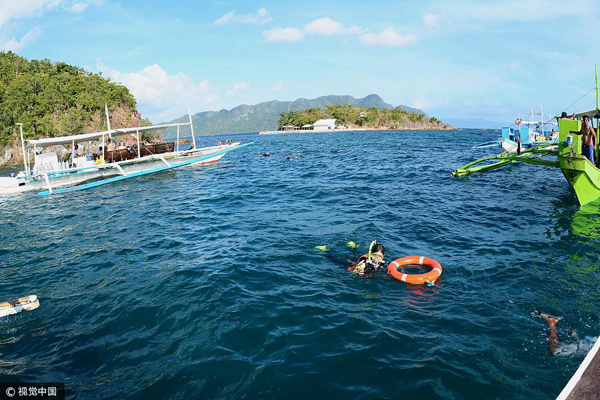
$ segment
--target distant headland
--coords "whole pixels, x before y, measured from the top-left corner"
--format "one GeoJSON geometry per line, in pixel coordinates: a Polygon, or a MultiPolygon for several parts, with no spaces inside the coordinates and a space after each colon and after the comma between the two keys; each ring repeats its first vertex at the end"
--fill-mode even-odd
{"type": "Polygon", "coordinates": [[[371,130],[441,130],[452,129],[452,127],[434,117],[429,118],[424,113],[416,111],[409,111],[401,107],[380,109],[375,107],[368,108],[363,106],[357,107],[346,103],[341,105],[331,105],[321,108],[312,108],[301,111],[282,112],[278,121],[277,131],[260,131],[261,134],[288,133],[315,132],[371,130]]]}
{"type": "MultiPolygon", "coordinates": [[[[194,128],[203,135],[209,135],[235,133],[270,132],[275,132],[284,125],[297,125],[301,127],[307,124],[313,124],[320,119],[336,119],[338,127],[353,128],[358,128],[362,130],[419,129],[453,129],[450,125],[429,117],[421,110],[402,105],[396,107],[383,101],[381,97],[374,93],[363,98],[357,98],[347,95],[332,95],[319,97],[312,99],[301,98],[294,101],[279,101],[275,100],[254,105],[240,105],[230,110],[210,111],[198,113],[192,116],[194,128]],[[289,122],[280,123],[283,113],[291,118],[289,122]],[[299,121],[292,121],[297,117],[299,121]]],[[[185,122],[187,115],[169,122],[185,122]]],[[[165,133],[168,137],[175,137],[175,131],[165,133]]]]}

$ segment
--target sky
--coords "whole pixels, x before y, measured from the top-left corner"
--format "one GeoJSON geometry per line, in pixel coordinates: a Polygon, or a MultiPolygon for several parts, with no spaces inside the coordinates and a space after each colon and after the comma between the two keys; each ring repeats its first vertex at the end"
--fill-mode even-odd
{"type": "Polygon", "coordinates": [[[600,9],[596,0],[396,1],[309,0],[297,1],[188,1],[166,2],[162,0],[0,0],[0,50],[14,52],[29,59],[49,59],[83,67],[127,86],[137,99],[139,111],[155,123],[167,121],[187,113],[221,109],[273,100],[291,100],[335,94],[359,97],[377,93],[388,103],[419,108],[438,118],[482,118],[492,121],[509,121],[528,115],[531,104],[538,113],[542,105],[546,115],[594,107],[594,64],[600,62],[600,9]],[[583,99],[574,106],[569,106],[583,95],[583,99]]]}

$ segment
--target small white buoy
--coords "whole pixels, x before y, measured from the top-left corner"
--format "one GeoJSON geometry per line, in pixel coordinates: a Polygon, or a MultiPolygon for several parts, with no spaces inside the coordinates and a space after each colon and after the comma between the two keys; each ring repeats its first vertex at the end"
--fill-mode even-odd
{"type": "Polygon", "coordinates": [[[16,300],[4,302],[0,303],[0,317],[4,317],[10,315],[16,314],[20,312],[33,310],[39,307],[40,303],[36,295],[32,295],[23,297],[16,300]]]}

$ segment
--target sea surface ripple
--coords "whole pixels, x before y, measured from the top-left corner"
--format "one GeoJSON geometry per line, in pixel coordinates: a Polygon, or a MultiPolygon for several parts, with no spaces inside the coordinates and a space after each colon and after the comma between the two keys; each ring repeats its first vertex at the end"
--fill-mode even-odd
{"type": "Polygon", "coordinates": [[[574,193],[557,169],[523,165],[465,178],[451,178],[451,170],[499,149],[471,150],[472,145],[499,137],[499,131],[462,131],[446,132],[377,132],[272,135],[241,135],[233,137],[255,145],[228,154],[216,165],[171,171],[75,193],[40,199],[29,193],[0,200],[0,302],[36,293],[42,302],[39,309],[0,320],[0,377],[1,381],[65,382],[68,398],[138,399],[337,398],[554,399],[586,354],[549,357],[546,323],[530,315],[535,309],[565,317],[558,325],[560,339],[568,344],[567,329],[577,329],[581,337],[600,333],[600,211],[598,205],[579,209],[574,193]],[[387,247],[387,261],[407,255],[425,255],[439,260],[445,269],[435,288],[411,286],[382,275],[360,280],[345,270],[374,238],[387,247]],[[359,244],[359,251],[346,248],[349,239],[359,244]],[[327,254],[314,248],[318,245],[328,245],[327,254]]]}

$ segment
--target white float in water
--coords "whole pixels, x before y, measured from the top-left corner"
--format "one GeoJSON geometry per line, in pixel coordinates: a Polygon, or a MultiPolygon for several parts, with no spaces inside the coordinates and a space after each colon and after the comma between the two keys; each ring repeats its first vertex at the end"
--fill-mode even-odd
{"type": "Polygon", "coordinates": [[[0,303],[0,317],[4,317],[10,315],[16,314],[25,311],[30,311],[38,308],[40,304],[38,299],[36,295],[31,295],[29,296],[23,297],[16,300],[4,302],[0,303]]]}

